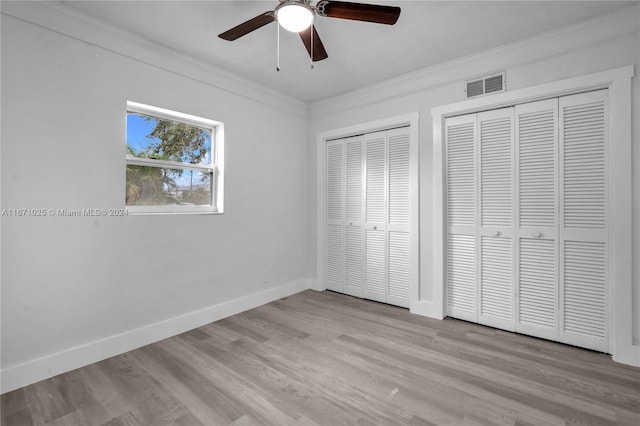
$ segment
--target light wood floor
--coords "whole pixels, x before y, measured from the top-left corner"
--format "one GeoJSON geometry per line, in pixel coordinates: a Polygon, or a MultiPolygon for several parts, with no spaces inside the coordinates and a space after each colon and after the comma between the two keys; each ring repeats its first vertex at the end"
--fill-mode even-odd
{"type": "Polygon", "coordinates": [[[315,425],[547,425],[640,425],[640,370],[612,362],[609,356],[450,319],[439,321],[409,314],[407,310],[327,292],[306,291],[163,341],[2,395],[2,425],[221,425],[288,424],[315,425]]]}

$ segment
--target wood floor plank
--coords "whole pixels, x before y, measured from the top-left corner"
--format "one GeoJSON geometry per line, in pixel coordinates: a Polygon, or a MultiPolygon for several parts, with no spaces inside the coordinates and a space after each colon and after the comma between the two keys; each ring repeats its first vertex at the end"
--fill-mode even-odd
{"type": "Polygon", "coordinates": [[[134,415],[130,412],[127,412],[117,417],[113,418],[107,422],[102,424],[102,426],[140,426],[140,423],[136,419],[134,415]]]}
{"type": "Polygon", "coordinates": [[[207,341],[203,341],[198,347],[196,351],[184,345],[177,339],[165,347],[175,358],[189,364],[199,373],[206,377],[209,382],[213,382],[220,393],[227,396],[228,400],[225,404],[234,409],[235,421],[244,416],[249,415],[261,424],[288,424],[296,421],[295,414],[286,411],[282,406],[279,399],[271,399],[271,392],[265,391],[264,387],[259,386],[255,376],[245,377],[247,369],[236,367],[236,362],[241,361],[241,347],[238,341],[224,347],[217,347],[214,352],[215,356],[210,356],[212,344],[216,345],[213,337],[207,341]]]}
{"type": "Polygon", "coordinates": [[[58,425],[157,426],[233,425],[238,426],[263,425],[423,425],[634,425],[640,424],[640,368],[617,364],[603,354],[452,319],[440,321],[409,314],[408,310],[330,292],[306,291],[162,341],[5,394],[0,397],[1,426],[58,425]]]}
{"type": "Polygon", "coordinates": [[[1,426],[5,426],[9,424],[23,424],[28,425],[33,424],[31,412],[28,408],[28,403],[25,396],[25,389],[23,388],[5,394],[0,397],[0,421],[1,426]]]}
{"type": "Polygon", "coordinates": [[[10,413],[0,413],[2,418],[2,426],[9,425],[13,425],[30,426],[34,424],[31,413],[29,409],[26,407],[16,412],[10,413]]]}

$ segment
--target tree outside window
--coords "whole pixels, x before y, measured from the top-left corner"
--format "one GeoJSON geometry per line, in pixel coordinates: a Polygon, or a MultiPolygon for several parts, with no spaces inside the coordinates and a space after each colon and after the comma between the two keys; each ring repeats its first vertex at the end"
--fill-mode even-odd
{"type": "Polygon", "coordinates": [[[216,166],[215,159],[216,129],[221,124],[208,120],[133,103],[129,103],[129,110],[127,116],[127,151],[125,203],[127,207],[141,206],[141,211],[150,212],[195,212],[204,210],[215,211],[216,166]]]}

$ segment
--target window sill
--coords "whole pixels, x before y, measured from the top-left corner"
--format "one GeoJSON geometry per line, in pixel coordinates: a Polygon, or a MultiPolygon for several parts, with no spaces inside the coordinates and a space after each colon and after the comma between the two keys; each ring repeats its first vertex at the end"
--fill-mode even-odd
{"type": "Polygon", "coordinates": [[[130,215],[213,215],[222,214],[223,212],[212,206],[172,206],[124,206],[130,215]]]}

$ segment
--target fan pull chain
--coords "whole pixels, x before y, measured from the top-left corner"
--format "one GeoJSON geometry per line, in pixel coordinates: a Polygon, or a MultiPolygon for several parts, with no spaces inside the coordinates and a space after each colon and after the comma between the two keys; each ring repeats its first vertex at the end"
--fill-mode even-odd
{"type": "Polygon", "coordinates": [[[311,60],[310,69],[313,69],[314,67],[314,53],[313,55],[314,42],[313,38],[314,34],[314,28],[313,23],[310,28],[311,33],[310,36],[311,47],[310,45],[311,60]]]}
{"type": "Polygon", "coordinates": [[[276,69],[279,73],[280,69],[280,26],[278,22],[277,25],[277,52],[276,69]]]}

